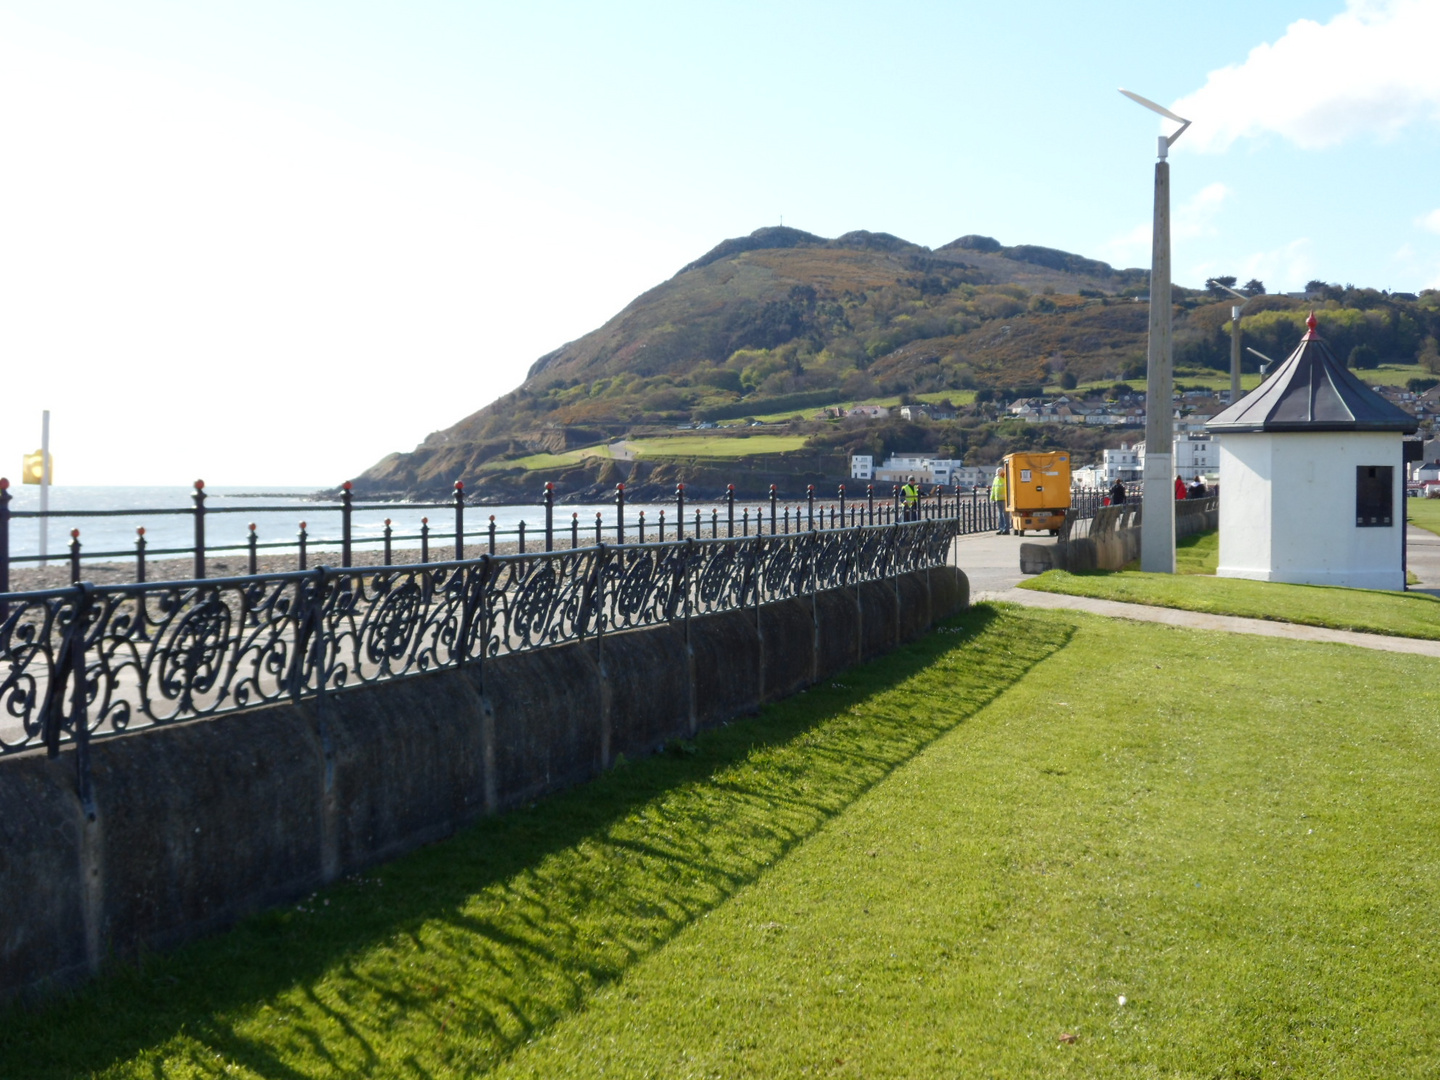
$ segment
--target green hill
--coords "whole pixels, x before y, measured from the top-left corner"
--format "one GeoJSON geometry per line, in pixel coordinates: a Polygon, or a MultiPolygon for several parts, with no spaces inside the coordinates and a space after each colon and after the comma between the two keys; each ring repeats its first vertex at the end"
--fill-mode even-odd
{"type": "MultiPolygon", "coordinates": [[[[1037,245],[1007,247],[988,237],[966,236],[933,251],[885,233],[853,232],[832,240],[790,228],[766,228],[722,243],[637,299],[598,329],[538,359],[519,388],[426,440],[412,452],[388,455],[355,481],[366,495],[435,495],[459,478],[482,499],[532,499],[544,480],[554,480],[564,499],[592,498],[621,479],[655,493],[683,479],[708,491],[732,480],[748,492],[843,478],[847,451],[941,448],[958,457],[1053,443],[1087,453],[1122,436],[1089,431],[1006,433],[995,417],[975,409],[947,424],[907,425],[894,418],[866,423],[814,420],[823,406],[917,398],[967,404],[978,390],[1009,397],[1072,377],[1083,385],[1144,379],[1148,274],[1037,245]],[[742,426],[721,427],[668,453],[652,445],[693,423],[730,423],[763,417],[785,421],[781,434],[804,438],[782,450],[725,442],[754,432],[742,426]],[[610,444],[647,439],[651,450],[637,455],[610,444]]],[[[1412,363],[1440,329],[1433,293],[1417,299],[1338,288],[1326,330],[1371,347],[1376,357],[1412,363]]],[[[1176,370],[1209,374],[1228,365],[1228,302],[1177,287],[1176,370]]],[[[1254,302],[1247,312],[1263,351],[1289,352],[1304,303],[1279,295],[1254,302]]]]}

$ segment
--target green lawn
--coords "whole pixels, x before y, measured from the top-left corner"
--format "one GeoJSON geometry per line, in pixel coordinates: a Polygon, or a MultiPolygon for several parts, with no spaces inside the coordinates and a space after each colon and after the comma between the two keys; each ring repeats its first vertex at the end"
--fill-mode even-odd
{"type": "Polygon", "coordinates": [[[0,1075],[22,1077],[898,1076],[1427,1077],[1440,1069],[1440,858],[1432,837],[1440,806],[1440,699],[1430,659],[984,606],[914,646],[659,757],[625,765],[586,787],[500,818],[230,933],[112,976],[42,1013],[10,1012],[0,1030],[0,1075]]]}
{"type": "Polygon", "coordinates": [[[1407,518],[1408,522],[1433,533],[1440,534],[1440,499],[1429,499],[1411,498],[1406,500],[1407,518]]]}

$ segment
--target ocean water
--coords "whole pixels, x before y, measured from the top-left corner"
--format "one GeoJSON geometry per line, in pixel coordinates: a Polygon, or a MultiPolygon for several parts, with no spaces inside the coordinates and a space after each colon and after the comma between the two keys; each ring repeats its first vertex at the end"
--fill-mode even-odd
{"type": "MultiPolygon", "coordinates": [[[[53,558],[68,555],[72,529],[79,529],[83,559],[116,559],[134,556],[138,527],[144,527],[148,557],[160,558],[191,553],[194,542],[193,488],[181,486],[51,486],[45,551],[53,558]],[[93,511],[119,511],[112,516],[86,516],[93,511]]],[[[339,546],[341,533],[340,502],[315,498],[313,487],[206,487],[205,535],[207,551],[247,544],[249,523],[255,523],[261,554],[293,553],[300,523],[305,521],[309,549],[332,550],[339,546]]],[[[357,549],[381,547],[385,518],[391,518],[395,546],[418,547],[422,516],[429,518],[431,542],[438,558],[447,558],[454,538],[454,513],[452,504],[355,503],[352,513],[352,542],[357,549]]],[[[544,507],[535,505],[465,506],[466,545],[483,543],[493,514],[499,538],[513,539],[522,520],[527,526],[527,547],[544,543],[536,538],[544,523],[544,507]]],[[[607,542],[614,542],[615,509],[614,505],[557,505],[554,509],[555,530],[568,536],[573,513],[578,515],[583,543],[594,539],[596,513],[601,513],[607,542]]],[[[39,518],[11,517],[10,550],[11,560],[38,556],[40,549],[39,518]]],[[[626,510],[627,540],[633,541],[638,514],[643,509],[647,519],[647,539],[652,539],[659,510],[666,511],[668,536],[673,536],[674,505],[629,505],[626,510]]],[[[10,489],[12,514],[39,510],[39,486],[14,485],[10,489]]],[[[699,505],[709,536],[712,506],[699,505]]],[[[687,525],[693,526],[694,504],[686,506],[687,525]]]]}

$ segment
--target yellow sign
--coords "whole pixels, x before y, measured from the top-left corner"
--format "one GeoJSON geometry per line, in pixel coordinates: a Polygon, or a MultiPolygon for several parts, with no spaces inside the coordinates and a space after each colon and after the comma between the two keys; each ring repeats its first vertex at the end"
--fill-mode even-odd
{"type": "Polygon", "coordinates": [[[54,460],[53,454],[49,456],[47,471],[42,464],[44,457],[43,451],[38,450],[33,453],[23,455],[22,480],[24,484],[38,485],[42,483],[42,470],[49,473],[43,480],[53,484],[54,460]]]}

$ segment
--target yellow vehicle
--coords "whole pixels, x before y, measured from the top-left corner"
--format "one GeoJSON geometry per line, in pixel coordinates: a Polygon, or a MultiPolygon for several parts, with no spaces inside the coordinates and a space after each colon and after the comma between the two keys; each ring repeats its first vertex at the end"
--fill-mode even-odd
{"type": "Polygon", "coordinates": [[[1006,512],[1010,515],[1012,530],[1022,535],[1029,530],[1041,531],[1048,530],[1053,536],[1058,534],[1071,505],[1071,476],[1069,451],[1036,453],[1016,453],[1008,455],[1003,459],[1006,483],[1006,512]]]}

